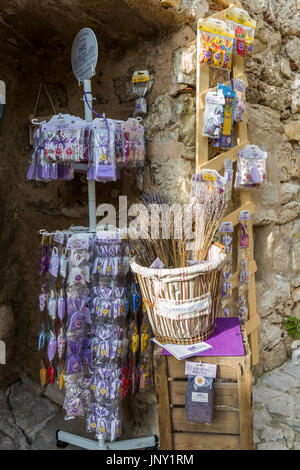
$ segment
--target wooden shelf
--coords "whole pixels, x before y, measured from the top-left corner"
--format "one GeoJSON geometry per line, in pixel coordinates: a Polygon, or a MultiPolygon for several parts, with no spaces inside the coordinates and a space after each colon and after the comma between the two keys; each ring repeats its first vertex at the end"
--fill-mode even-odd
{"type": "MultiPolygon", "coordinates": [[[[224,167],[224,159],[230,159],[236,161],[238,157],[238,151],[249,143],[247,131],[247,118],[245,112],[243,121],[236,126],[237,130],[236,137],[238,145],[224,152],[213,158],[209,159],[209,151],[208,138],[202,136],[202,131],[205,108],[204,104],[206,93],[213,89],[209,87],[209,77],[210,67],[199,63],[200,37],[199,30],[197,27],[197,73],[196,96],[196,172],[206,168],[222,171],[224,167]]],[[[252,220],[248,225],[248,230],[250,241],[249,255],[248,259],[250,274],[250,279],[248,293],[248,305],[249,317],[246,329],[249,339],[252,356],[252,365],[259,363],[258,329],[260,322],[256,307],[255,273],[257,269],[254,257],[253,234],[252,220]]],[[[255,207],[251,200],[251,190],[239,190],[240,198],[240,203],[237,209],[225,217],[223,221],[231,221],[235,227],[239,224],[239,214],[241,210],[249,210],[252,217],[255,211],[255,207]]],[[[233,54],[233,79],[243,77],[245,80],[244,63],[243,58],[233,54]]],[[[226,9],[208,17],[224,20],[226,9]]],[[[233,286],[238,287],[238,273],[233,273],[233,286]]],[[[242,7],[240,3],[235,3],[234,5],[230,5],[229,9],[236,7],[242,7]]],[[[204,19],[200,19],[198,23],[205,22],[208,18],[204,19]]],[[[226,5],[228,0],[222,0],[226,5]]],[[[237,245],[232,249],[238,249],[237,245]]]]}

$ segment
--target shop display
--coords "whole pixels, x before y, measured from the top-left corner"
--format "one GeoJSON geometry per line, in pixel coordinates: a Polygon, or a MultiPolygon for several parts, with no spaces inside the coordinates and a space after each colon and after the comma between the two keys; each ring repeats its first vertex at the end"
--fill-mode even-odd
{"type": "Polygon", "coordinates": [[[223,21],[210,18],[203,23],[199,23],[199,28],[201,35],[201,47],[199,55],[199,60],[200,64],[204,64],[221,69],[230,70],[232,65],[232,55],[235,35],[232,29],[228,27],[224,21],[223,21]]]}
{"type": "Polygon", "coordinates": [[[247,11],[243,10],[239,8],[235,7],[226,11],[225,17],[225,21],[228,26],[233,29],[235,34],[234,47],[234,53],[244,58],[252,56],[253,51],[253,47],[254,37],[256,25],[256,21],[252,20],[247,11]]]}
{"type": "MultiPolygon", "coordinates": [[[[204,341],[213,335],[218,314],[228,319],[238,312],[239,321],[244,324],[249,318],[248,294],[252,261],[248,251],[253,244],[249,210],[239,213],[239,253],[234,252],[235,223],[224,219],[232,199],[235,153],[227,151],[210,166],[197,162],[196,173],[192,175],[190,198],[187,210],[191,230],[177,237],[175,231],[176,213],[170,225],[170,236],[165,238],[163,228],[157,234],[123,240],[121,231],[105,228],[97,231],[74,227],[67,231],[59,230],[43,239],[39,270],[41,285],[38,301],[41,318],[36,347],[41,353],[40,381],[42,386],[56,383],[65,391],[64,408],[66,421],[83,416],[86,420],[88,432],[94,433],[98,439],[113,441],[120,437],[122,424],[121,400],[128,395],[144,390],[153,383],[151,335],[162,344],[190,345],[204,341]]],[[[145,129],[139,117],[147,114],[146,95],[151,85],[149,71],[136,71],[132,78],[132,87],[136,102],[133,118],[114,120],[101,115],[90,122],[74,116],[58,114],[40,125],[35,133],[33,155],[27,178],[40,181],[73,179],[77,164],[85,164],[88,180],[104,183],[118,180],[122,168],[137,168],[138,188],[144,187],[140,168],[145,164],[145,129]]],[[[230,149],[236,140],[236,131],[246,119],[246,85],[243,79],[230,80],[233,52],[244,57],[251,57],[255,24],[244,10],[233,8],[225,15],[226,21],[210,19],[199,23],[199,63],[228,71],[228,84],[218,83],[216,90],[207,90],[201,135],[212,139],[211,148],[230,149]]],[[[209,424],[213,422],[215,365],[187,363],[184,410],[188,422],[209,424]]],[[[266,153],[256,145],[246,145],[238,154],[234,189],[246,190],[260,187],[266,180],[266,153]]],[[[140,197],[148,216],[159,206],[171,202],[165,197],[151,190],[140,197]]]]}
{"type": "Polygon", "coordinates": [[[103,117],[94,119],[91,123],[74,116],[58,114],[52,117],[49,122],[42,122],[34,134],[33,151],[32,161],[27,174],[27,179],[44,181],[59,180],[69,180],[74,178],[74,172],[77,164],[86,164],[87,170],[87,179],[101,182],[114,181],[119,177],[119,169],[124,167],[128,168],[141,167],[145,162],[145,127],[135,119],[130,118],[126,121],[117,121],[103,117]]]}
{"type": "Polygon", "coordinates": [[[60,389],[65,389],[64,407],[66,414],[65,419],[69,420],[79,416],[86,418],[88,431],[93,432],[107,440],[115,440],[121,434],[121,419],[120,402],[129,392],[133,394],[152,384],[152,352],[150,342],[151,334],[147,317],[140,313],[141,303],[141,296],[138,285],[131,278],[129,267],[129,246],[118,231],[99,230],[94,234],[73,228],[69,231],[58,231],[51,238],[44,235],[43,253],[48,253],[47,263],[43,255],[41,278],[43,282],[38,300],[41,314],[41,323],[38,339],[38,349],[44,356],[40,373],[41,385],[54,384],[56,380],[60,389]]]}

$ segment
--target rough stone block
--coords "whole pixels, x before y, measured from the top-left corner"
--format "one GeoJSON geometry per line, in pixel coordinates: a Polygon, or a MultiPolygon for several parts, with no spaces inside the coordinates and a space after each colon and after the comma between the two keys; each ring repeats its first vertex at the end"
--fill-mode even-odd
{"type": "MultiPolygon", "coordinates": [[[[286,45],[285,49],[288,56],[293,62],[299,66],[300,62],[300,38],[299,38],[296,36],[287,42],[286,45]]],[[[298,30],[299,32],[299,27],[298,30]]]]}
{"type": "Polygon", "coordinates": [[[299,216],[300,214],[300,203],[296,201],[292,201],[288,203],[283,205],[282,204],[281,210],[279,214],[277,223],[281,225],[281,224],[285,224],[293,220],[299,216]]]}
{"type": "Polygon", "coordinates": [[[294,120],[296,121],[291,121],[287,124],[284,126],[285,132],[287,136],[290,141],[300,141],[300,120],[294,120]]]}
{"type": "Polygon", "coordinates": [[[192,42],[189,46],[181,48],[177,50],[173,53],[173,65],[172,84],[183,84],[195,86],[196,84],[196,44],[192,42]]]}
{"type": "Polygon", "coordinates": [[[180,9],[181,5],[181,0],[160,0],[161,6],[163,7],[167,7],[167,8],[171,7],[176,9],[180,9]]]}
{"type": "Polygon", "coordinates": [[[281,204],[285,204],[296,198],[299,192],[299,185],[291,183],[285,183],[280,185],[281,191],[281,204]]]}

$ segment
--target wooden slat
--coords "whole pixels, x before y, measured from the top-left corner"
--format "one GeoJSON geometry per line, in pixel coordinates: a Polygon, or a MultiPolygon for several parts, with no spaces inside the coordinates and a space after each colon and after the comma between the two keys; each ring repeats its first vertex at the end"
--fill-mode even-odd
{"type": "MultiPolygon", "coordinates": [[[[238,408],[238,387],[237,383],[214,383],[214,402],[215,406],[226,406],[234,408],[238,408]]],[[[187,380],[185,381],[170,381],[169,384],[170,398],[171,404],[175,406],[181,405],[185,405],[185,396],[187,385],[187,380]]]]}
{"type": "Polygon", "coordinates": [[[252,201],[248,201],[244,203],[239,207],[239,208],[226,216],[223,220],[224,222],[228,222],[228,221],[232,222],[234,226],[238,225],[240,223],[239,219],[239,215],[241,210],[249,210],[251,215],[254,213],[255,209],[255,207],[252,201]]]}
{"type": "Polygon", "coordinates": [[[232,1],[225,2],[223,3],[229,6],[227,7],[226,5],[226,9],[220,11],[208,17],[203,19],[202,18],[198,21],[201,22],[205,22],[205,20],[212,18],[222,20],[224,21],[225,19],[225,11],[229,11],[234,8],[239,7],[237,8],[242,8],[242,4],[239,2],[235,2],[234,0],[232,1]]]}
{"type": "Polygon", "coordinates": [[[200,423],[196,423],[187,421],[185,412],[185,408],[178,407],[171,410],[172,427],[173,431],[198,432],[214,433],[233,434],[239,434],[239,413],[236,411],[223,411],[215,410],[213,416],[213,420],[211,424],[200,423]]]}
{"type": "Polygon", "coordinates": [[[208,161],[201,164],[198,171],[206,168],[213,169],[219,172],[224,169],[224,160],[226,159],[230,159],[234,162],[237,160],[238,156],[238,151],[242,149],[244,146],[249,144],[249,140],[244,140],[241,144],[236,146],[221,154],[208,161]]]}
{"type": "MultiPolygon", "coordinates": [[[[189,358],[189,361],[194,362],[201,362],[218,364],[217,371],[217,377],[226,380],[232,380],[236,381],[237,377],[237,369],[236,365],[240,363],[243,358],[239,356],[230,358],[213,356],[209,357],[193,357],[189,358]]],[[[180,361],[171,356],[167,356],[168,372],[168,377],[175,378],[181,378],[185,376],[185,361],[180,361]]]]}
{"type": "Polygon", "coordinates": [[[240,419],[240,444],[242,450],[251,450],[254,448],[253,441],[253,423],[252,400],[252,376],[250,360],[249,354],[245,359],[244,365],[239,367],[238,378],[239,403],[240,409],[239,417],[240,419]]]}
{"type": "Polygon", "coordinates": [[[166,357],[161,355],[160,351],[156,350],[154,354],[155,385],[157,397],[157,405],[159,426],[160,444],[160,448],[163,450],[172,450],[173,446],[172,439],[172,432],[171,421],[170,408],[169,391],[167,375],[167,368],[166,357]]]}
{"type": "Polygon", "coordinates": [[[254,331],[258,329],[261,323],[260,317],[257,313],[256,315],[252,316],[250,320],[249,320],[245,323],[245,327],[247,335],[249,335],[254,331]]]}
{"type": "Polygon", "coordinates": [[[236,435],[216,434],[207,434],[185,433],[174,433],[174,450],[240,450],[240,437],[236,435]]]}

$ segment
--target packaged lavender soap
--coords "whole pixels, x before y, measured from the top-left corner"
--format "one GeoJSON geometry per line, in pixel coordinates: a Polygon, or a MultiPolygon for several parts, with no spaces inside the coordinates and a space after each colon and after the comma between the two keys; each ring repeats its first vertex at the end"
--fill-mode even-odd
{"type": "Polygon", "coordinates": [[[188,383],[186,391],[185,409],[187,421],[211,424],[213,418],[214,400],[213,380],[216,376],[217,370],[217,364],[207,364],[200,362],[191,362],[187,361],[185,364],[185,374],[188,375],[188,383]]]}
{"type": "Polygon", "coordinates": [[[195,376],[190,375],[188,378],[188,385],[186,391],[185,409],[186,415],[187,420],[191,422],[211,423],[213,418],[214,400],[213,379],[199,375],[195,376]]]}

